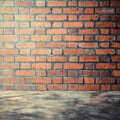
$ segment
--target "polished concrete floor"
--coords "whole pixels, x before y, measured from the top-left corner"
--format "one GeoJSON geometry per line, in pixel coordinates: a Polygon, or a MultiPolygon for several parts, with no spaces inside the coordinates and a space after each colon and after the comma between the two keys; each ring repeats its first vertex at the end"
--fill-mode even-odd
{"type": "Polygon", "coordinates": [[[120,120],[120,92],[29,92],[23,91],[25,92],[0,92],[0,120],[120,120]]]}

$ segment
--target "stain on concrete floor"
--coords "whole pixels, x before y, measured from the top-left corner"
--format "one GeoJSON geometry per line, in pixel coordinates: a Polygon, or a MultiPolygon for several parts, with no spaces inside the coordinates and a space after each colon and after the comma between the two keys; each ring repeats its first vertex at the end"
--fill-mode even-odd
{"type": "Polygon", "coordinates": [[[0,120],[120,120],[120,92],[79,92],[81,91],[75,92],[27,92],[23,91],[25,92],[0,92],[0,120]]]}

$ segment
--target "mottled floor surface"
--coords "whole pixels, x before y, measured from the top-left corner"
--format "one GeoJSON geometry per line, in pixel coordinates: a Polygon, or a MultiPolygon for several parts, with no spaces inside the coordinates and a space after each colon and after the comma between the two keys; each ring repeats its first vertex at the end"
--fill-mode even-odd
{"type": "Polygon", "coordinates": [[[120,120],[120,92],[27,92],[23,91],[25,92],[0,92],[0,120],[120,120]]]}

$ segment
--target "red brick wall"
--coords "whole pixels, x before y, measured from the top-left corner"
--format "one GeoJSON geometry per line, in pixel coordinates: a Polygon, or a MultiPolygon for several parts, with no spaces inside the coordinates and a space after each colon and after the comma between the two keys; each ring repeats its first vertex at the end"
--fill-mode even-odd
{"type": "Polygon", "coordinates": [[[119,0],[54,0],[1,0],[0,3],[0,90],[28,90],[32,91],[37,90],[74,90],[98,90],[105,91],[116,90],[120,90],[120,8],[120,4],[119,0]]]}

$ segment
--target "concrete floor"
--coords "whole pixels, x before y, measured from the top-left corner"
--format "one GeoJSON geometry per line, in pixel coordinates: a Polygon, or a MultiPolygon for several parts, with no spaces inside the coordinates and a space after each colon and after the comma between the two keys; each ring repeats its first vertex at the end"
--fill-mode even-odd
{"type": "Polygon", "coordinates": [[[120,92],[29,92],[23,91],[25,92],[0,92],[0,120],[120,120],[120,92]]]}

